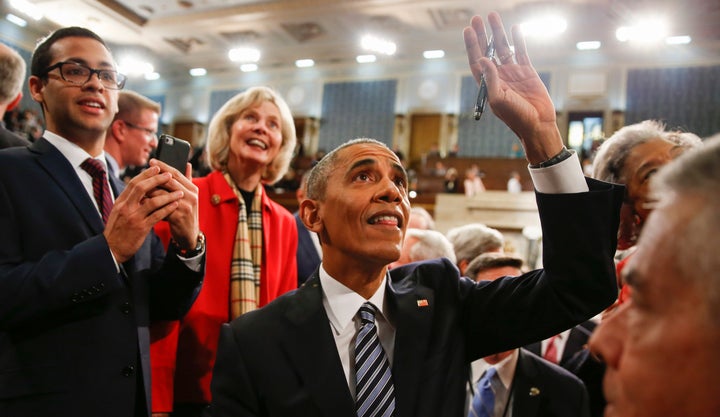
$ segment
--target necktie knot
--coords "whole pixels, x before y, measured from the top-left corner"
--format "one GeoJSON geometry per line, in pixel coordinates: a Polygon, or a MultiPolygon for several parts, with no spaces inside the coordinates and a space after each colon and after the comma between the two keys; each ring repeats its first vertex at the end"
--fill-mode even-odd
{"type": "Polygon", "coordinates": [[[497,370],[495,367],[490,367],[480,379],[477,384],[477,389],[473,399],[468,417],[494,417],[495,401],[495,397],[496,395],[493,388],[493,379],[496,378],[497,370]]]}
{"type": "Polygon", "coordinates": [[[92,158],[88,158],[82,162],[81,167],[87,172],[94,178],[98,177],[102,177],[106,173],[105,169],[100,161],[96,159],[92,158]]]}
{"type": "Polygon", "coordinates": [[[373,304],[366,302],[360,308],[358,312],[362,325],[371,324],[375,324],[375,316],[377,311],[373,304]]]}

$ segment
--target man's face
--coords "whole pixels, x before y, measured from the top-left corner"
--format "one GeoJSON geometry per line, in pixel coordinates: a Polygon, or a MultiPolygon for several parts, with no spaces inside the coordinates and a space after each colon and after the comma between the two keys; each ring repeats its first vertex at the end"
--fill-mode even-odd
{"type": "Polygon", "coordinates": [[[157,131],[158,119],[158,113],[150,109],[141,109],[132,119],[115,121],[124,125],[123,134],[124,132],[123,141],[121,145],[123,157],[122,160],[125,165],[140,166],[146,165],[152,152],[158,145],[157,131]]]}
{"type": "Polygon", "coordinates": [[[655,417],[720,416],[720,397],[717,386],[720,381],[720,359],[717,354],[720,343],[720,326],[708,308],[708,301],[698,283],[704,278],[691,277],[677,267],[676,261],[682,241],[683,227],[692,217],[700,203],[683,199],[660,206],[651,214],[643,230],[637,250],[624,270],[626,282],[632,287],[632,299],[608,315],[589,341],[591,349],[607,363],[604,381],[604,390],[607,402],[605,417],[655,417]]]}
{"type": "MultiPolygon", "coordinates": [[[[83,86],[72,84],[62,79],[59,69],[54,69],[47,74],[47,82],[44,83],[36,77],[31,77],[30,88],[33,99],[41,103],[45,110],[46,128],[74,142],[103,138],[117,111],[118,90],[107,89],[101,84],[97,75],[93,74],[83,86]]],[[[79,37],[68,37],[59,40],[53,44],[50,50],[54,58],[50,65],[67,61],[79,63],[94,69],[115,69],[110,52],[99,42],[91,38],[79,37]]]]}
{"type": "Polygon", "coordinates": [[[410,207],[407,191],[407,176],[397,156],[390,150],[375,144],[362,143],[349,146],[339,151],[338,159],[328,178],[324,201],[317,201],[318,224],[313,230],[319,233],[323,244],[323,263],[327,266],[341,268],[345,266],[360,264],[369,267],[380,265],[384,266],[398,259],[402,245],[403,238],[410,207]]]}

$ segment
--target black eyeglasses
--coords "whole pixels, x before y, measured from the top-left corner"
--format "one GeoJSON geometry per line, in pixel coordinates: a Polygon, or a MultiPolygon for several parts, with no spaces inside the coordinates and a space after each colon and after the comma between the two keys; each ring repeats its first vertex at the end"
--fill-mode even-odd
{"type": "Polygon", "coordinates": [[[121,121],[124,123],[129,127],[133,129],[140,130],[144,132],[148,135],[153,137],[157,137],[157,132],[151,129],[145,128],[131,123],[124,120],[121,121]]]}
{"type": "Polygon", "coordinates": [[[94,69],[82,64],[74,62],[59,62],[43,70],[43,75],[47,75],[52,69],[58,68],[62,79],[72,84],[79,85],[83,85],[90,81],[93,74],[97,74],[100,81],[103,86],[109,89],[113,89],[118,90],[123,88],[127,79],[125,75],[118,73],[117,71],[104,69],[94,69]]]}

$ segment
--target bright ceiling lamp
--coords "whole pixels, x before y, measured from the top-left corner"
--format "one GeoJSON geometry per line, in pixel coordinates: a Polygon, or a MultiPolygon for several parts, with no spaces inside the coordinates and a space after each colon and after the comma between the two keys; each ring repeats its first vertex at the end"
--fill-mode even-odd
{"type": "Polygon", "coordinates": [[[258,49],[245,47],[231,49],[228,53],[228,56],[231,61],[236,62],[242,62],[247,63],[254,62],[258,62],[260,58],[260,52],[258,49]]]}
{"type": "Polygon", "coordinates": [[[616,37],[619,41],[624,42],[652,43],[665,39],[668,33],[668,27],[667,22],[663,19],[657,17],[640,20],[635,24],[631,26],[627,26],[619,27],[616,31],[616,37]]]}
{"type": "Polygon", "coordinates": [[[529,38],[548,38],[556,36],[564,32],[568,28],[567,20],[560,16],[556,15],[548,15],[530,19],[520,24],[520,28],[523,34],[524,35],[529,38]]]}
{"type": "Polygon", "coordinates": [[[25,0],[10,0],[9,2],[10,6],[19,12],[25,15],[30,17],[35,20],[38,21],[43,18],[43,14],[40,8],[29,2],[25,0]]]}
{"type": "Polygon", "coordinates": [[[386,55],[392,55],[396,53],[397,47],[395,43],[391,41],[383,39],[370,35],[365,35],[361,40],[361,45],[364,49],[386,55]]]}

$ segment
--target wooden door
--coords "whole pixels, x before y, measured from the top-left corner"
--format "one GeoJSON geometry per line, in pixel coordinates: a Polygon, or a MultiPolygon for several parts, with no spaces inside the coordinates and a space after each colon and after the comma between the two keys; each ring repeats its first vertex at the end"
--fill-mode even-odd
{"type": "Polygon", "coordinates": [[[411,116],[410,136],[409,157],[409,166],[420,166],[421,158],[434,146],[440,147],[442,141],[440,136],[442,116],[441,114],[417,114],[411,116]]]}

